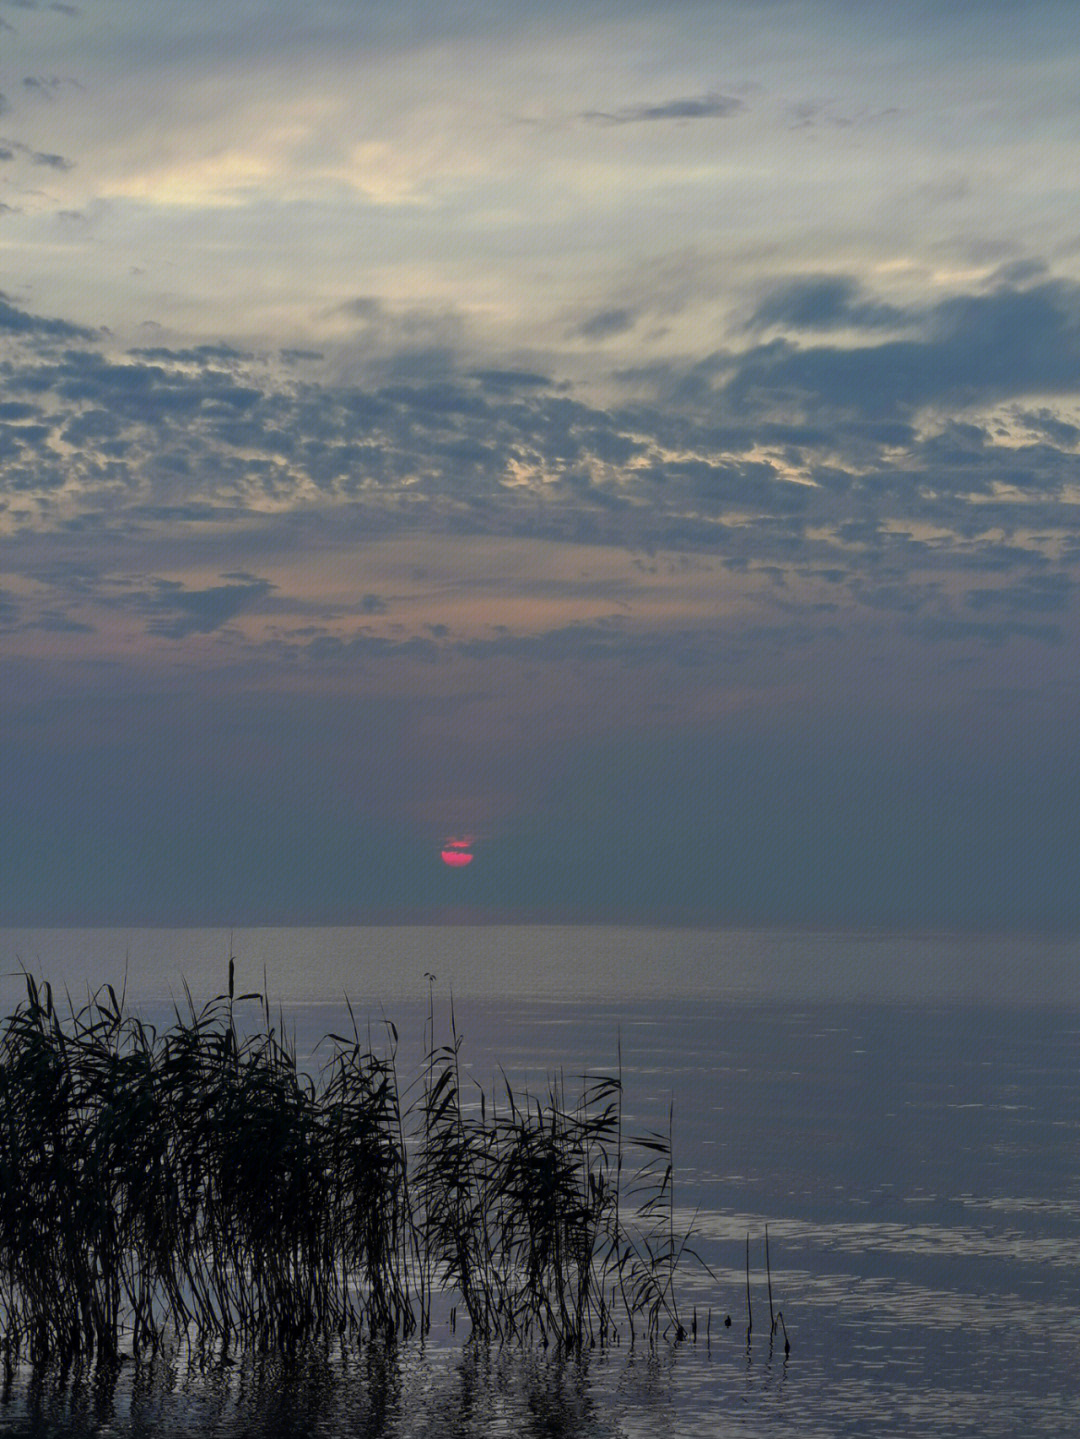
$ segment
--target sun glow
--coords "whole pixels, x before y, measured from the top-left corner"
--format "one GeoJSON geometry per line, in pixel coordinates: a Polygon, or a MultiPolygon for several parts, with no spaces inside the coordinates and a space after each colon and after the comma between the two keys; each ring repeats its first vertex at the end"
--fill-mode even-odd
{"type": "Polygon", "coordinates": [[[445,840],[439,856],[445,865],[456,868],[462,868],[472,863],[474,856],[472,852],[472,840],[468,837],[452,837],[445,840]]]}

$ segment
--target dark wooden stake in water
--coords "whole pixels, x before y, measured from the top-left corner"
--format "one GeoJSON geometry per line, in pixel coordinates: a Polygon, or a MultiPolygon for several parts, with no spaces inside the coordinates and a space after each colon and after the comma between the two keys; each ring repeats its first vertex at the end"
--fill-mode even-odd
{"type": "Polygon", "coordinates": [[[746,1292],[748,1313],[747,1342],[749,1347],[752,1335],[752,1311],[750,1281],[750,1240],[749,1231],[747,1231],[746,1240],[746,1292]]]}

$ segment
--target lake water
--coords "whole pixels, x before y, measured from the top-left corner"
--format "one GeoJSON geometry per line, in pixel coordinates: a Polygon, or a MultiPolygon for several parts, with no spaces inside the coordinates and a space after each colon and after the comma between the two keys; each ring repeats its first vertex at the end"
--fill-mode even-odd
{"type": "Polygon", "coordinates": [[[716,1276],[688,1270],[682,1300],[699,1314],[699,1340],[650,1351],[617,1346],[570,1363],[543,1351],[481,1350],[445,1335],[343,1366],[314,1356],[290,1369],[242,1365],[225,1376],[127,1370],[110,1390],[18,1384],[0,1408],[0,1434],[487,1436],[920,1436],[1056,1436],[1080,1432],[1080,962],[1074,942],[1044,939],[596,928],[453,927],[220,931],[0,931],[0,996],[6,1013],[21,995],[20,966],[83,998],[88,984],[127,982],[129,1002],[150,1020],[165,1020],[187,981],[197,1002],[222,990],[231,943],[240,988],[266,989],[294,1024],[301,1053],[341,1023],[343,994],[379,1036],[384,1017],[397,1025],[404,1074],[421,1054],[430,975],[444,1024],[451,994],[467,1068],[487,1085],[499,1069],[539,1084],[551,1070],[613,1069],[621,1045],[626,1112],[632,1126],[664,1128],[673,1105],[678,1214],[716,1276]],[[774,1301],[784,1312],[793,1351],[770,1344],[763,1236],[768,1223],[774,1301]],[[754,1331],[748,1346],[744,1247],[750,1234],[754,1331]]]}

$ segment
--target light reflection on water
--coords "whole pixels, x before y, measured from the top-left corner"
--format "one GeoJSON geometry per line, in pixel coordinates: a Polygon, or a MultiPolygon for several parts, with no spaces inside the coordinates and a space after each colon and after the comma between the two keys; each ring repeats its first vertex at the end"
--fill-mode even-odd
{"type": "MultiPolygon", "coordinates": [[[[451,1342],[364,1351],[357,1360],[203,1374],[125,1369],[114,1391],[18,1386],[0,1412],[0,1434],[215,1435],[261,1439],[292,1435],[438,1436],[746,1436],[1056,1436],[1080,1431],[1080,1384],[1074,1367],[1080,1333],[1080,969],[1066,943],[585,930],[257,931],[233,936],[241,983],[282,999],[303,1055],[341,1021],[340,996],[347,989],[381,1045],[383,1014],[398,1025],[402,1080],[414,1075],[423,1044],[427,969],[437,972],[441,1023],[452,990],[466,1071],[488,1087],[500,1071],[539,1086],[551,1070],[613,1069],[621,1048],[628,1127],[663,1128],[674,1104],[677,1215],[713,1272],[688,1271],[683,1305],[698,1308],[699,1342],[650,1354],[617,1348],[572,1363],[545,1352],[483,1351],[451,1342]],[[770,1344],[763,1237],[768,1222],[773,1290],[793,1338],[790,1359],[770,1344]],[[750,1233],[754,1335],[746,1351],[745,1241],[750,1233]]],[[[183,972],[199,1000],[220,989],[230,937],[216,932],[0,934],[4,957],[72,985],[121,980],[129,953],[129,994],[147,1019],[164,1021],[183,972]]],[[[7,980],[0,993],[9,1006],[18,988],[7,980]]]]}

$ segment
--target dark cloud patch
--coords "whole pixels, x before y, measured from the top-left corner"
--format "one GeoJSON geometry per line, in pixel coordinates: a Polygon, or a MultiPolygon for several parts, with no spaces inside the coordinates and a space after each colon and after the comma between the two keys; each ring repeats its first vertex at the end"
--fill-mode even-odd
{"type": "Polygon", "coordinates": [[[218,343],[209,343],[193,347],[176,349],[166,347],[134,347],[127,353],[136,359],[169,364],[207,366],[214,364],[236,365],[253,360],[255,356],[250,352],[240,350],[230,345],[218,343]]]}
{"type": "Polygon", "coordinates": [[[207,369],[194,376],[161,364],[117,363],[92,350],[67,351],[53,366],[43,369],[38,378],[51,383],[57,394],[71,403],[89,403],[116,415],[135,421],[204,412],[223,417],[247,410],[257,402],[261,392],[253,386],[238,386],[231,372],[207,369]]]}
{"type": "MultiPolygon", "coordinates": [[[[0,160],[11,162],[21,158],[33,165],[40,165],[50,166],[51,162],[63,160],[58,156],[51,156],[34,150],[25,143],[8,137],[0,141],[0,160]]],[[[51,168],[63,168],[63,165],[55,164],[51,168]]]]}
{"type": "Polygon", "coordinates": [[[1047,613],[1065,611],[1075,584],[1067,574],[1051,573],[1024,576],[1009,586],[973,589],[967,592],[966,603],[972,610],[995,612],[999,614],[1047,613]]]}
{"type": "Polygon", "coordinates": [[[98,446],[103,448],[116,442],[124,427],[122,418],[110,410],[101,408],[90,408],[77,414],[67,421],[60,434],[65,443],[74,446],[98,446]]]}
{"type": "Polygon", "coordinates": [[[347,299],[325,312],[328,318],[340,317],[356,324],[356,339],[364,346],[359,360],[368,375],[381,371],[386,377],[417,378],[456,371],[464,339],[464,322],[462,314],[449,305],[441,306],[418,303],[389,303],[376,296],[362,295],[347,299]]]}
{"type": "Polygon", "coordinates": [[[269,595],[276,588],[264,579],[240,573],[221,577],[232,582],[199,590],[190,589],[175,581],[158,580],[141,604],[149,616],[147,626],[148,632],[169,638],[182,639],[192,634],[213,632],[241,613],[252,608],[269,595]]]}
{"type": "Polygon", "coordinates": [[[456,652],[470,659],[508,658],[527,663],[567,664],[626,658],[636,654],[640,658],[640,650],[628,641],[620,618],[614,617],[599,622],[570,624],[537,634],[516,633],[502,628],[490,637],[458,642],[456,652]]]}
{"type": "Polygon", "coordinates": [[[65,14],[71,16],[77,16],[81,13],[77,6],[64,3],[60,0],[49,0],[49,3],[41,3],[41,0],[4,0],[5,5],[11,8],[27,11],[47,11],[65,14]]]}
{"type": "MultiPolygon", "coordinates": [[[[19,431],[7,426],[0,426],[0,460],[9,460],[17,456],[23,448],[24,441],[19,431]]],[[[18,488],[17,484],[13,486],[9,477],[6,488],[18,488]]]]}
{"type": "Polygon", "coordinates": [[[713,670],[766,653],[777,654],[818,642],[827,630],[797,621],[782,625],[736,623],[697,627],[685,626],[661,632],[629,623],[623,615],[613,615],[590,621],[577,622],[538,632],[517,631],[499,626],[490,634],[452,642],[452,654],[470,660],[508,662],[530,666],[587,667],[602,664],[610,670],[635,670],[653,666],[687,672],[713,670]]]}
{"type": "Polygon", "coordinates": [[[1032,623],[1005,619],[997,621],[977,621],[942,616],[917,620],[908,627],[908,632],[920,641],[941,642],[962,645],[976,644],[997,647],[1016,639],[1052,645],[1061,644],[1063,637],[1060,625],[1032,623]]]}
{"type": "Polygon", "coordinates": [[[1074,448],[1080,441],[1080,427],[1062,420],[1044,407],[1037,411],[1023,410],[1017,412],[1017,419],[1028,429],[1044,437],[1057,447],[1074,448]]]}
{"type": "Polygon", "coordinates": [[[26,628],[51,633],[69,633],[90,634],[94,632],[94,626],[75,619],[61,611],[47,608],[41,611],[33,622],[27,625],[26,628]]]}
{"type": "Polygon", "coordinates": [[[387,612],[388,606],[384,599],[379,595],[373,592],[367,592],[361,596],[358,608],[361,613],[368,615],[381,615],[387,612]]]}
{"type": "Polygon", "coordinates": [[[691,496],[709,511],[718,512],[740,507],[776,513],[788,513],[806,509],[812,494],[806,487],[782,479],[773,465],[764,461],[710,461],[702,459],[680,459],[657,462],[641,469],[639,473],[658,486],[675,489],[691,496]]]}
{"type": "Polygon", "coordinates": [[[0,401],[0,421],[9,422],[18,422],[32,419],[39,420],[43,418],[43,411],[37,406],[23,401],[0,401]]]}
{"type": "Polygon", "coordinates": [[[630,331],[636,322],[634,312],[626,308],[615,308],[598,311],[586,318],[577,328],[575,333],[586,339],[601,341],[630,331]]]}
{"type": "Polygon", "coordinates": [[[512,369],[482,369],[471,372],[471,377],[487,389],[500,393],[506,393],[521,389],[549,388],[552,383],[550,377],[534,372],[512,369]]]}
{"type": "Polygon", "coordinates": [[[75,86],[76,82],[53,76],[28,76],[23,78],[22,85],[24,89],[34,95],[50,101],[54,100],[59,92],[67,86],[75,86]]]}
{"type": "Polygon", "coordinates": [[[990,438],[984,427],[963,421],[953,420],[947,422],[942,429],[924,437],[921,447],[921,454],[928,466],[952,468],[977,461],[984,455],[990,438]]]}
{"type": "Polygon", "coordinates": [[[819,275],[788,281],[770,290],[756,307],[745,327],[749,330],[760,330],[776,326],[815,330],[825,330],[846,327],[865,329],[897,326],[911,321],[897,307],[865,297],[853,277],[842,275],[819,275]]]}
{"type": "Polygon", "coordinates": [[[664,102],[629,106],[613,111],[586,111],[580,117],[588,123],[603,125],[621,125],[658,122],[687,122],[727,118],[742,112],[745,108],[744,102],[736,98],[714,93],[702,96],[679,98],[664,102]]]}
{"type": "Polygon", "coordinates": [[[347,636],[302,626],[270,642],[270,647],[318,666],[405,662],[446,663],[454,660],[534,666],[576,667],[603,664],[611,670],[635,669],[655,663],[687,670],[717,663],[720,657],[759,652],[766,646],[775,652],[811,642],[812,632],[808,627],[752,626],[719,635],[715,630],[686,628],[662,634],[631,628],[620,615],[529,632],[496,625],[489,634],[457,639],[445,623],[427,623],[420,635],[385,634],[362,628],[347,636]]]}
{"type": "Polygon", "coordinates": [[[75,162],[64,156],[55,153],[26,150],[27,157],[32,165],[51,169],[62,172],[66,172],[75,168],[75,162]]]}
{"type": "Polygon", "coordinates": [[[18,448],[25,445],[32,446],[39,446],[48,439],[51,433],[51,427],[46,424],[21,424],[14,426],[5,424],[0,426],[0,431],[11,446],[18,448]]]}
{"type": "Polygon", "coordinates": [[[240,519],[246,513],[238,507],[193,502],[183,505],[153,505],[133,506],[130,511],[132,519],[167,523],[176,522],[187,524],[223,524],[240,519]]]}
{"type": "Polygon", "coordinates": [[[318,664],[343,665],[364,664],[368,662],[391,660],[418,661],[426,665],[436,663],[440,657],[440,649],[433,639],[417,636],[402,638],[374,634],[367,630],[361,630],[349,636],[319,635],[302,646],[307,659],[318,664]]]}
{"type": "Polygon", "coordinates": [[[1036,393],[1075,394],[1080,376],[1080,285],[1055,280],[1024,290],[1001,288],[989,294],[960,296],[944,300],[919,317],[922,337],[848,348],[837,345],[802,347],[782,339],[754,348],[738,359],[736,372],[722,389],[726,402],[734,408],[749,406],[758,412],[781,406],[807,413],[824,404],[834,413],[850,413],[879,418],[902,418],[928,405],[960,406],[1036,393]]]}
{"type": "Polygon", "coordinates": [[[95,338],[95,332],[86,328],[58,318],[47,318],[32,314],[16,306],[9,296],[0,291],[0,331],[16,335],[31,335],[43,337],[90,340],[95,338]]]}
{"type": "Polygon", "coordinates": [[[895,107],[887,107],[880,110],[862,110],[852,114],[846,114],[837,110],[832,102],[805,100],[788,105],[787,113],[790,128],[796,130],[808,130],[816,128],[850,129],[856,127],[870,126],[902,113],[895,107]]]}
{"type": "Polygon", "coordinates": [[[381,301],[375,297],[369,296],[358,296],[343,302],[337,307],[335,312],[367,323],[371,323],[381,318],[386,313],[381,301]]]}
{"type": "Polygon", "coordinates": [[[861,603],[873,609],[908,615],[917,614],[935,600],[940,588],[935,585],[904,583],[898,582],[882,584],[869,584],[857,583],[854,587],[854,592],[861,603]]]}
{"type": "Polygon", "coordinates": [[[1044,260],[1031,256],[1009,261],[996,268],[990,277],[986,288],[993,289],[1003,286],[1021,287],[1034,282],[1049,278],[1051,273],[1048,265],[1044,260]]]}

